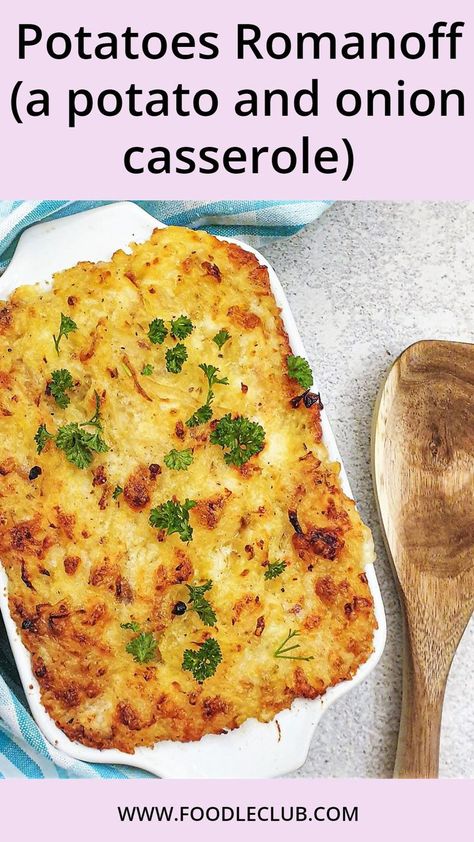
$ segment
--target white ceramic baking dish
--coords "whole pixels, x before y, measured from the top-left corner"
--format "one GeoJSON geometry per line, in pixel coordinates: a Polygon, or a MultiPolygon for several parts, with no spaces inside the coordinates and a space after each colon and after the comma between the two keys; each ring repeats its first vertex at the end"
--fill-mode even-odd
{"type": "MultiPolygon", "coordinates": [[[[370,564],[365,570],[373,597],[378,628],[375,634],[373,654],[352,679],[329,689],[322,698],[313,701],[299,700],[268,724],[249,720],[236,730],[222,735],[209,735],[194,743],[162,742],[151,748],[139,748],[132,756],[117,750],[98,750],[86,747],[67,738],[48,715],[41,702],[39,687],[32,671],[30,657],[20,638],[8,609],[6,573],[0,563],[0,606],[15,659],[32,714],[46,739],[61,751],[80,760],[97,763],[122,763],[138,767],[162,777],[177,778],[263,778],[280,776],[295,770],[304,763],[316,725],[329,705],[365,679],[378,662],[384,647],[386,631],[384,610],[374,569],[370,564]]],[[[53,273],[74,265],[80,260],[108,260],[119,247],[127,251],[128,243],[145,241],[160,223],[132,202],[121,202],[81,213],[61,220],[43,223],[30,228],[22,235],[9,267],[0,279],[0,298],[5,298],[19,285],[36,282],[47,285],[53,273]]],[[[259,253],[246,244],[232,240],[253,253],[269,270],[271,285],[295,354],[306,356],[305,351],[283,290],[273,269],[259,253]]],[[[342,462],[327,417],[322,411],[323,437],[331,459],[342,462]]],[[[341,480],[345,492],[352,497],[346,474],[342,468],[341,480]]]]}

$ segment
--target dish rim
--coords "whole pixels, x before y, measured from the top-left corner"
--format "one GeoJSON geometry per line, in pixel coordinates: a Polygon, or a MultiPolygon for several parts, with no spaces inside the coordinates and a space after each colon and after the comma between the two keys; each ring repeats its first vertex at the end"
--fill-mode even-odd
{"type": "MultiPolygon", "coordinates": [[[[164,778],[272,778],[295,771],[304,763],[318,722],[330,705],[364,680],[376,666],[384,650],[386,635],[386,619],[381,595],[373,563],[367,565],[365,569],[374,603],[374,612],[378,626],[374,634],[374,649],[367,661],[360,666],[353,678],[328,689],[322,697],[314,700],[296,699],[289,709],[280,712],[268,724],[252,719],[246,720],[238,729],[221,735],[207,735],[197,742],[162,741],[151,747],[140,747],[131,755],[116,749],[101,750],[88,747],[69,739],[54,722],[41,702],[39,685],[33,673],[30,654],[22,641],[8,607],[7,576],[0,559],[0,606],[13,654],[32,715],[44,737],[52,746],[78,760],[93,763],[106,763],[132,766],[164,778]],[[221,762],[227,756],[226,764],[221,762]]],[[[131,242],[144,242],[155,228],[168,227],[131,202],[117,202],[53,221],[40,223],[28,229],[21,235],[10,265],[0,279],[1,294],[7,279],[7,295],[27,280],[17,280],[28,264],[28,255],[36,241],[49,238],[49,252],[53,239],[67,248],[64,231],[73,242],[73,229],[87,228],[98,250],[103,239],[104,224],[96,226],[99,217],[111,217],[107,222],[112,228],[111,239],[115,236],[114,221],[121,232],[137,228],[140,232],[138,240],[128,235],[127,243],[116,243],[113,250],[128,249],[131,242]]],[[[255,248],[235,238],[218,236],[220,240],[233,243],[250,252],[268,269],[271,288],[294,354],[307,356],[285,293],[273,267],[255,248]]],[[[323,438],[330,459],[341,464],[340,480],[343,491],[353,500],[352,492],[326,412],[321,410],[323,438]]],[[[110,259],[110,253],[108,257],[94,258],[83,256],[82,260],[110,259]]],[[[72,257],[68,266],[74,266],[78,259],[72,257]]],[[[47,245],[44,260],[49,259],[47,245]]],[[[89,245],[81,243],[86,252],[89,245]]]]}

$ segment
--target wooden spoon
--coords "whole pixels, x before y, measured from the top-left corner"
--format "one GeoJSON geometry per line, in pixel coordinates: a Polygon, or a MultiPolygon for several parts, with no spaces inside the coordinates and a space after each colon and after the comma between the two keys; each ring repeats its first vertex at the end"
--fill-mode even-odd
{"type": "Polygon", "coordinates": [[[405,624],[403,699],[395,776],[406,778],[432,778],[438,776],[441,716],[447,678],[457,646],[474,609],[474,345],[443,341],[421,341],[407,348],[392,366],[379,392],[374,414],[372,437],[373,476],[377,503],[385,540],[398,583],[405,624]]]}

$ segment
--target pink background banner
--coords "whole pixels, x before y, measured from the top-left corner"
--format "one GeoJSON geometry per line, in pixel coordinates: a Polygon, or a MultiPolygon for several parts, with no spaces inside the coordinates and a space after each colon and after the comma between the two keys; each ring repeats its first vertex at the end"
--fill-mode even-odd
{"type": "Polygon", "coordinates": [[[345,840],[360,842],[382,838],[386,842],[397,842],[419,838],[437,842],[446,842],[457,830],[463,839],[470,834],[472,800],[474,793],[474,781],[394,781],[380,780],[279,779],[263,781],[162,781],[158,780],[98,781],[0,781],[0,797],[2,838],[48,840],[64,837],[70,842],[111,838],[115,841],[163,839],[172,842],[186,838],[206,842],[221,842],[224,833],[227,842],[243,838],[249,841],[265,838],[283,842],[296,833],[299,840],[323,839],[338,842],[345,840]],[[135,819],[120,820],[126,808],[135,819]],[[137,818],[145,806],[150,820],[137,818]],[[156,818],[166,809],[170,820],[156,818]],[[245,820],[248,815],[257,818],[245,820]]]}
{"type": "MultiPolygon", "coordinates": [[[[401,0],[397,3],[297,0],[282,4],[241,0],[237,3],[205,2],[162,3],[83,0],[79,3],[21,1],[2,5],[0,35],[2,61],[0,111],[1,139],[0,179],[2,198],[108,198],[175,199],[258,198],[472,198],[474,191],[472,93],[474,78],[473,0],[401,0]],[[289,116],[281,116],[275,102],[273,115],[239,117],[234,113],[239,89],[256,89],[261,107],[263,89],[284,89],[290,98],[289,116]],[[218,97],[218,110],[213,116],[177,116],[173,92],[178,84],[189,90],[187,104],[198,89],[212,89],[218,97]],[[176,174],[175,153],[180,146],[192,146],[199,167],[199,148],[209,146],[218,147],[219,172],[176,174]],[[195,58],[179,59],[170,50],[172,39],[179,32],[189,33],[198,41],[203,32],[217,33],[218,56],[213,59],[198,59],[199,47],[180,49],[195,58]],[[85,42],[86,50],[95,50],[99,33],[112,32],[119,37],[118,59],[79,58],[76,32],[82,27],[92,35],[85,42]],[[169,116],[131,116],[126,93],[132,84],[141,92],[137,109],[145,112],[150,90],[162,89],[170,97],[169,116]],[[223,171],[222,158],[225,148],[240,146],[250,158],[252,147],[270,147],[259,159],[259,174],[252,174],[248,162],[240,174],[223,171]],[[335,33],[337,57],[329,58],[328,41],[321,41],[321,58],[314,60],[310,41],[306,41],[304,58],[297,58],[297,33],[335,33]],[[260,26],[258,46],[264,57],[260,60],[247,48],[244,61],[237,58],[237,24],[260,26]],[[298,116],[293,109],[293,97],[298,90],[311,88],[317,78],[317,115],[298,116]],[[339,91],[353,89],[361,94],[361,112],[354,116],[341,116],[335,107],[339,91]],[[164,57],[152,60],[142,54],[142,38],[151,32],[162,33],[167,47],[164,57]],[[346,33],[362,33],[366,58],[349,60],[340,57],[346,33]],[[66,33],[73,43],[69,56],[53,60],[47,53],[47,39],[55,33],[66,33]],[[422,89],[432,91],[434,112],[427,117],[415,116],[410,105],[412,92],[422,89]],[[288,173],[277,173],[272,166],[271,151],[284,146],[294,149],[296,164],[288,173]],[[370,57],[370,35],[387,31],[395,37],[395,58],[389,58],[382,42],[378,60],[370,57]],[[24,60],[19,59],[19,24],[34,24],[43,30],[39,43],[26,47],[24,60]],[[171,174],[148,172],[152,147],[164,147],[171,152],[171,174]],[[117,91],[123,104],[116,116],[100,115],[97,106],[101,91],[117,91]],[[318,149],[333,146],[339,159],[333,173],[317,171],[313,162],[318,149]],[[27,103],[38,99],[37,88],[49,93],[49,116],[27,116],[27,103]],[[374,106],[375,116],[367,117],[367,91],[382,89],[389,93],[391,116],[384,116],[385,97],[379,96],[374,106]],[[459,116],[457,95],[450,97],[446,116],[441,116],[442,92],[456,89],[464,94],[464,116],[459,116]],[[129,26],[137,35],[132,42],[140,58],[126,59],[122,34],[129,26]],[[128,173],[123,163],[126,150],[138,146],[145,151],[131,155],[134,168],[144,167],[144,173],[128,173]],[[68,126],[70,97],[80,113],[91,107],[89,116],[77,116],[75,128],[68,126]],[[283,60],[270,57],[267,50],[267,38],[279,54],[290,44],[290,55],[283,60]],[[451,40],[445,36],[457,21],[466,24],[457,31],[463,36],[451,40]],[[345,181],[349,143],[354,157],[352,173],[345,181]],[[12,116],[11,99],[14,89],[21,125],[12,116]],[[409,33],[421,33],[405,39],[406,52],[417,59],[401,54],[401,39],[409,33]],[[304,143],[309,147],[308,172],[304,172],[304,143]],[[442,34],[437,40],[430,36],[437,21],[442,34]],[[398,116],[403,93],[405,116],[398,116]],[[457,59],[449,58],[454,43],[457,59]],[[276,31],[288,37],[272,39],[276,31]]],[[[67,50],[63,36],[54,36],[52,46],[58,55],[67,50]]],[[[278,166],[290,169],[291,153],[278,154],[278,166]]],[[[112,111],[117,100],[113,93],[104,96],[105,110],[112,111]]],[[[330,153],[321,152],[322,169],[331,169],[330,153]]],[[[163,41],[154,36],[147,46],[155,53],[163,41]]],[[[415,97],[421,110],[428,106],[426,95],[415,97]]],[[[307,111],[313,102],[307,94],[301,101],[307,111]]],[[[239,153],[233,153],[233,169],[238,169],[239,153]]],[[[344,102],[351,107],[351,95],[344,102]]]]}

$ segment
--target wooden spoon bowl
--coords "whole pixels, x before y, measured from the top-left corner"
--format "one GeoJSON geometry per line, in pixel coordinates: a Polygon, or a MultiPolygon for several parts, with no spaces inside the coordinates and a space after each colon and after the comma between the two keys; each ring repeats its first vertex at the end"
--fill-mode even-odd
{"type": "Polygon", "coordinates": [[[395,776],[421,778],[438,776],[441,715],[447,678],[457,646],[474,609],[474,345],[443,341],[421,341],[409,347],[393,364],[380,390],[374,413],[372,440],[373,477],[377,504],[387,547],[399,589],[405,624],[403,699],[395,776]]]}

